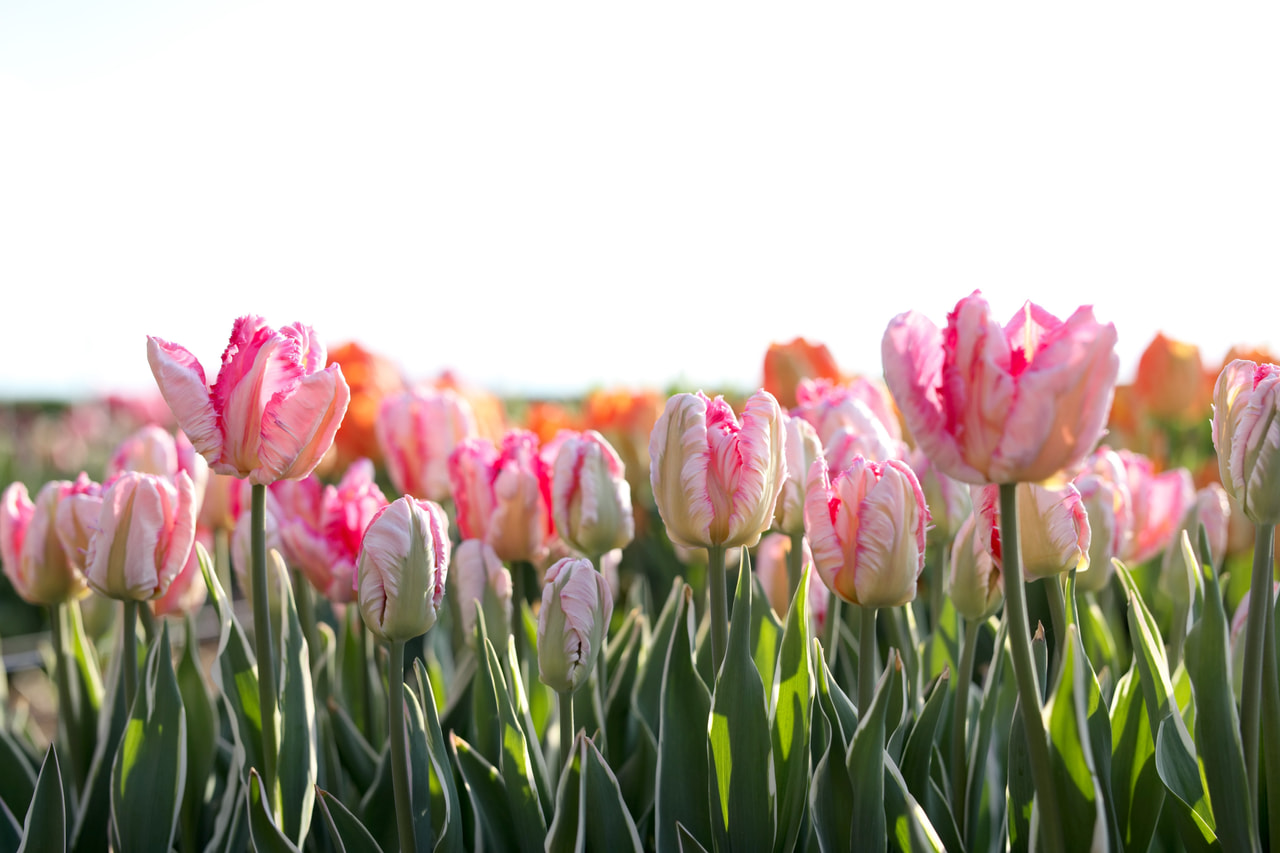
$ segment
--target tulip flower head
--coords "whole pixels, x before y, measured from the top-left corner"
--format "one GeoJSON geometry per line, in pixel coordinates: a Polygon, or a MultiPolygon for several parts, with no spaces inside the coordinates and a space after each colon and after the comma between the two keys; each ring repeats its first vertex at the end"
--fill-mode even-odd
{"type": "Polygon", "coordinates": [[[1260,526],[1280,524],[1280,367],[1238,359],[1225,365],[1214,387],[1212,437],[1218,460],[1221,483],[1249,519],[1260,526]]]}
{"type": "Polygon", "coordinates": [[[710,399],[700,392],[677,394],[670,398],[650,437],[650,479],[655,501],[672,542],[690,548],[753,546],[769,526],[786,476],[783,415],[775,399],[765,391],[757,391],[748,401],[741,422],[723,398],[710,399]]]}
{"type": "Polygon", "coordinates": [[[477,436],[477,424],[470,405],[464,397],[450,389],[437,390],[425,387],[387,397],[383,400],[376,424],[376,435],[392,481],[400,492],[439,502],[449,499],[451,490],[447,460],[460,442],[477,436]]]}
{"type": "Polygon", "coordinates": [[[83,473],[76,482],[54,481],[44,484],[33,503],[29,497],[26,486],[20,482],[11,483],[0,498],[0,554],[5,574],[21,597],[31,604],[52,605],[81,597],[86,587],[81,554],[66,549],[55,521],[75,490],[96,487],[83,473]]]}
{"type": "Polygon", "coordinates": [[[1115,326],[1096,322],[1090,307],[1081,307],[1064,322],[1029,301],[1005,328],[995,322],[984,299],[977,292],[959,301],[943,331],[917,312],[903,313],[892,320],[881,343],[886,380],[917,443],[944,474],[971,484],[1039,482],[1080,463],[1101,437],[1112,398],[1118,367],[1115,326]]]}
{"type": "Polygon", "coordinates": [[[786,343],[772,342],[766,352],[763,368],[763,387],[777,399],[782,406],[791,408],[797,405],[797,388],[802,381],[808,379],[838,380],[839,370],[833,356],[824,344],[808,341],[803,338],[796,338],[786,343]]]}
{"type": "Polygon", "coordinates": [[[593,669],[612,615],[612,596],[605,578],[593,568],[589,560],[577,558],[567,558],[558,561],[549,568],[545,578],[538,624],[537,641],[540,679],[559,693],[573,692],[585,682],[593,669]]]}
{"type": "Polygon", "coordinates": [[[326,351],[310,327],[295,323],[276,331],[251,314],[236,320],[216,383],[209,387],[199,361],[186,348],[149,336],[148,359],[161,392],[188,438],[216,473],[236,475],[258,485],[310,475],[331,445],[349,404],[350,392],[339,366],[325,367],[326,351]]]}
{"type": "Polygon", "coordinates": [[[540,453],[537,436],[526,430],[509,430],[498,449],[486,439],[468,439],[459,444],[449,459],[449,470],[457,512],[457,519],[462,538],[483,539],[505,561],[540,561],[547,553],[553,534],[550,467],[540,453]]]}
{"type": "Polygon", "coordinates": [[[913,600],[925,559],[926,530],[929,514],[921,487],[910,467],[900,460],[874,462],[858,457],[852,466],[831,478],[825,460],[819,457],[810,469],[806,487],[805,524],[817,571],[826,586],[846,601],[870,608],[898,606],[913,600]]]}
{"type": "Polygon", "coordinates": [[[564,542],[592,559],[628,544],[635,535],[630,493],[622,461],[614,449],[597,431],[589,430],[581,433],[568,433],[560,445],[555,458],[552,477],[552,505],[556,530],[564,542]]]}
{"type": "Polygon", "coordinates": [[[476,603],[485,607],[485,622],[490,636],[504,636],[510,632],[513,590],[511,575],[491,547],[479,540],[469,539],[462,542],[455,551],[449,576],[449,594],[457,603],[462,625],[462,634],[469,640],[475,635],[476,603]]]}
{"type": "Polygon", "coordinates": [[[110,484],[103,495],[97,530],[90,539],[86,563],[86,575],[89,585],[100,594],[119,600],[149,600],[162,596],[188,561],[195,542],[196,513],[194,488],[190,477],[183,471],[171,482],[167,477],[126,471],[110,484]]]}
{"type": "MultiPolygon", "coordinates": [[[[1089,568],[1090,529],[1088,516],[1079,491],[1071,484],[1052,488],[1029,483],[1019,483],[1016,493],[1023,572],[1027,580],[1042,578],[1076,569],[1083,572],[1089,568]]],[[[1000,540],[1000,502],[998,485],[971,488],[977,527],[976,536],[989,550],[994,561],[1003,569],[1002,548],[1000,540]]]]}
{"type": "Polygon", "coordinates": [[[786,474],[775,510],[774,525],[786,534],[802,534],[804,530],[805,479],[812,464],[823,452],[822,444],[813,426],[802,417],[784,414],[784,447],[786,462],[786,474]]]}
{"type": "MultiPolygon", "coordinates": [[[[997,610],[1003,600],[1003,575],[1000,563],[993,556],[992,542],[982,542],[978,537],[976,518],[972,513],[961,524],[952,549],[948,591],[955,610],[968,620],[983,620],[997,610]]],[[[998,554],[998,529],[988,532],[996,537],[995,550],[998,554]]]]}
{"type": "Polygon", "coordinates": [[[1125,450],[1116,452],[1124,467],[1131,507],[1132,533],[1120,555],[1120,559],[1131,565],[1139,564],[1156,556],[1174,544],[1174,537],[1187,510],[1196,500],[1194,483],[1190,472],[1184,468],[1177,468],[1156,474],[1153,462],[1145,456],[1125,450]]]}
{"type": "Polygon", "coordinates": [[[365,623],[378,637],[388,642],[404,641],[423,634],[434,625],[444,597],[450,557],[450,545],[447,516],[438,504],[403,496],[382,509],[375,517],[365,532],[358,563],[359,603],[365,623]]]}

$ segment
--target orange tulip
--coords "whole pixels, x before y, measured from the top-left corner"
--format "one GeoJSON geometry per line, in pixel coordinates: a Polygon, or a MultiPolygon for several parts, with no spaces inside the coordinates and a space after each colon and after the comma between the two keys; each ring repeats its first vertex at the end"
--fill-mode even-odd
{"type": "Polygon", "coordinates": [[[764,361],[763,387],[773,395],[785,410],[797,406],[796,388],[802,379],[827,379],[834,382],[840,380],[840,373],[834,359],[825,345],[820,343],[813,343],[798,337],[787,343],[772,343],[767,350],[764,361]]]}
{"type": "Polygon", "coordinates": [[[1203,381],[1204,370],[1199,350],[1195,345],[1175,340],[1159,332],[1141,356],[1134,385],[1134,392],[1139,406],[1156,417],[1183,421],[1198,420],[1208,412],[1209,399],[1203,381]]]}
{"type": "Polygon", "coordinates": [[[398,367],[391,361],[366,349],[357,342],[348,342],[337,347],[329,353],[328,364],[340,364],[351,391],[351,399],[346,416],[335,438],[333,459],[325,461],[327,470],[344,470],[356,459],[367,458],[380,465],[382,454],[376,436],[375,426],[383,399],[404,389],[404,384],[398,367]]]}

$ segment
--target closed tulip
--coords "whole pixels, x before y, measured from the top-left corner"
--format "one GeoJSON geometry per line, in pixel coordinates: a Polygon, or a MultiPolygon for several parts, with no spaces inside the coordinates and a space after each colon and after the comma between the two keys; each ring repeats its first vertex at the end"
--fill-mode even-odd
{"type": "Polygon", "coordinates": [[[576,550],[593,559],[609,551],[626,546],[634,538],[634,524],[630,494],[622,460],[600,433],[589,430],[581,433],[569,433],[560,444],[555,460],[552,477],[552,502],[555,527],[561,538],[576,550]]]}
{"type": "Polygon", "coordinates": [[[312,472],[331,445],[349,404],[350,392],[339,366],[325,367],[326,351],[310,327],[295,323],[276,331],[251,314],[236,320],[216,383],[209,387],[199,361],[185,348],[154,337],[148,337],[148,361],[161,392],[182,429],[215,472],[249,479],[253,484],[268,484],[277,480],[304,477],[312,472]]]}
{"type": "Polygon", "coordinates": [[[109,485],[104,494],[96,531],[90,540],[86,564],[86,574],[89,585],[98,592],[111,598],[138,601],[154,599],[164,594],[189,559],[195,540],[196,514],[194,487],[189,476],[181,471],[172,482],[166,477],[126,471],[109,485]]]}
{"type": "Polygon", "coordinates": [[[444,597],[450,557],[447,516],[438,504],[403,496],[381,510],[365,531],[358,564],[359,603],[366,625],[379,637],[388,642],[401,642],[423,634],[434,625],[444,597]]]}
{"type": "Polygon", "coordinates": [[[478,539],[463,540],[455,551],[449,576],[450,595],[458,604],[463,634],[469,641],[474,636],[477,604],[494,606],[485,608],[485,620],[490,637],[504,636],[510,632],[513,590],[511,575],[491,547],[478,539]]]}
{"type": "Polygon", "coordinates": [[[1080,463],[1094,447],[1103,429],[1111,403],[1118,366],[1115,326],[1097,323],[1090,308],[1082,307],[1064,322],[1030,302],[1003,328],[995,321],[985,300],[976,292],[957,303],[944,331],[914,311],[893,318],[881,343],[887,383],[916,442],[945,474],[971,484],[1039,482],[1080,463]]]}
{"type": "Polygon", "coordinates": [[[11,483],[0,498],[0,555],[5,573],[20,597],[31,604],[54,605],[83,596],[86,587],[82,556],[65,548],[56,523],[59,511],[78,487],[94,486],[84,474],[76,481],[51,481],[41,488],[35,501],[31,501],[26,486],[19,482],[11,483]]]}
{"type": "Polygon", "coordinates": [[[551,504],[551,468],[540,454],[537,436],[525,430],[509,430],[498,449],[486,439],[470,439],[460,443],[448,461],[459,529],[463,539],[473,538],[485,540],[504,561],[539,561],[546,555],[554,532],[551,504]]]}
{"type": "Polygon", "coordinates": [[[543,683],[560,693],[572,693],[587,680],[593,669],[604,640],[612,614],[612,595],[604,578],[586,559],[566,558],[556,562],[548,569],[544,583],[537,635],[539,674],[543,683]]]}
{"type": "Polygon", "coordinates": [[[802,417],[784,414],[786,474],[775,510],[774,526],[788,535],[803,534],[804,524],[805,479],[812,464],[823,452],[822,444],[813,426],[802,417]]]}
{"type": "Polygon", "coordinates": [[[1275,525],[1280,522],[1280,381],[1280,367],[1239,359],[1226,364],[1219,376],[1214,389],[1212,436],[1218,459],[1221,483],[1249,519],[1259,525],[1275,525]]]}
{"type": "Polygon", "coordinates": [[[811,466],[806,485],[805,523],[816,569],[826,586],[846,601],[868,608],[893,607],[915,599],[917,580],[924,567],[926,527],[929,515],[920,485],[910,467],[898,460],[876,462],[858,458],[851,467],[831,478],[825,461],[820,458],[811,466]]]}
{"type": "Polygon", "coordinates": [[[464,397],[452,390],[423,388],[389,396],[383,400],[376,424],[376,434],[391,480],[400,492],[438,502],[448,499],[451,493],[448,464],[449,457],[460,442],[477,436],[477,424],[470,405],[464,397]]]}
{"type": "Polygon", "coordinates": [[[204,458],[195,452],[194,447],[184,432],[175,436],[157,425],[149,425],[143,427],[128,437],[117,446],[107,465],[107,479],[128,470],[154,474],[174,478],[179,471],[185,471],[191,477],[198,503],[203,500],[209,476],[208,464],[204,458]]]}
{"type": "MultiPolygon", "coordinates": [[[[1023,571],[1027,579],[1045,578],[1074,569],[1085,572],[1089,567],[1090,528],[1088,516],[1079,491],[1071,483],[1056,488],[1027,483],[1019,483],[1017,489],[1017,504],[1023,571]]],[[[999,488],[995,485],[972,488],[978,540],[988,546],[995,561],[1003,566],[999,532],[1000,528],[999,488]]]]}
{"type": "Polygon", "coordinates": [[[1002,602],[1004,585],[1001,565],[993,558],[991,543],[984,543],[978,537],[978,529],[975,516],[971,513],[960,526],[952,546],[948,593],[956,611],[967,620],[976,621],[984,619],[996,611],[1002,602]]]}
{"type": "Polygon", "coordinates": [[[1131,506],[1132,532],[1119,558],[1132,566],[1151,559],[1173,545],[1177,529],[1187,510],[1195,501],[1195,488],[1190,472],[1184,468],[1177,468],[1156,474],[1153,462],[1145,456],[1125,450],[1116,451],[1124,466],[1131,506]]]}
{"type": "Polygon", "coordinates": [[[786,475],[783,416],[778,404],[769,393],[758,390],[748,401],[741,422],[723,398],[710,399],[700,392],[677,394],[670,398],[650,437],[650,479],[655,500],[672,542],[691,548],[753,546],[769,526],[786,475]]]}

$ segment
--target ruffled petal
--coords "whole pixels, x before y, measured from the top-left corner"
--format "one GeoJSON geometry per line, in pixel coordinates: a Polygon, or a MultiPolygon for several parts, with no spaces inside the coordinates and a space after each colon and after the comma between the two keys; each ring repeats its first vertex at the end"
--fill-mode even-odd
{"type": "Polygon", "coordinates": [[[704,548],[713,545],[711,527],[715,512],[708,491],[708,470],[710,462],[706,413],[709,400],[702,394],[677,394],[669,399],[650,436],[650,480],[655,500],[672,541],[688,548],[704,548]]]}
{"type": "Polygon", "coordinates": [[[335,364],[324,370],[308,375],[290,389],[282,389],[270,400],[262,419],[262,432],[259,452],[260,466],[249,476],[252,482],[265,484],[280,479],[297,479],[310,475],[332,443],[350,402],[350,391],[339,366],[335,364]]]}
{"type": "Polygon", "coordinates": [[[159,389],[183,431],[190,440],[195,450],[212,465],[218,462],[222,453],[223,435],[203,370],[197,359],[185,348],[154,337],[148,337],[148,360],[159,389]]]}

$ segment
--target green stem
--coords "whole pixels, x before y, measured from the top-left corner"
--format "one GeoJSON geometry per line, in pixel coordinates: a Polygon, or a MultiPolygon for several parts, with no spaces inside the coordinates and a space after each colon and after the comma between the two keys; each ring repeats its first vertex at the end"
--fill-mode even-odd
{"type": "Polygon", "coordinates": [[[834,669],[840,637],[842,601],[834,592],[829,592],[825,627],[826,631],[826,636],[823,643],[828,667],[834,669]]]}
{"type": "Polygon", "coordinates": [[[1270,850],[1280,851],[1280,780],[1280,681],[1278,677],[1275,638],[1275,616],[1273,607],[1268,607],[1264,635],[1263,662],[1263,710],[1262,737],[1267,785],[1267,810],[1270,817],[1269,824],[1270,850]]]}
{"type": "Polygon", "coordinates": [[[1042,579],[1046,595],[1054,636],[1054,647],[1053,664],[1046,679],[1049,683],[1053,682],[1060,668],[1063,657],[1063,646],[1066,638],[1067,620],[1065,599],[1059,574],[1042,579]]]}
{"type": "Polygon", "coordinates": [[[363,615],[357,606],[356,610],[355,626],[357,631],[358,653],[360,657],[360,679],[362,710],[362,721],[366,736],[372,740],[376,740],[373,703],[373,687],[370,675],[371,665],[371,649],[369,641],[369,633],[363,619],[363,615]]]}
{"type": "Polygon", "coordinates": [[[143,628],[145,640],[148,646],[153,642],[156,635],[157,626],[156,623],[156,617],[149,602],[139,606],[138,611],[138,616],[143,628]]]}
{"type": "Polygon", "coordinates": [[[1058,801],[1053,780],[1051,759],[1042,711],[1041,692],[1033,660],[1027,616],[1017,513],[1016,484],[1000,484],[1000,535],[1006,606],[1005,618],[1010,623],[1009,632],[1016,681],[1040,819],[1041,840],[1047,853],[1063,853],[1063,833],[1058,801]]]}
{"type": "Polygon", "coordinates": [[[388,701],[388,721],[395,806],[396,810],[400,849],[404,851],[413,851],[417,849],[408,771],[408,752],[404,708],[404,640],[390,642],[390,659],[388,668],[389,684],[391,695],[388,701]]]}
{"type": "MultiPolygon", "coordinates": [[[[608,688],[608,636],[609,626],[605,625],[601,635],[601,646],[597,655],[594,691],[594,701],[600,725],[598,747],[603,756],[608,756],[607,746],[606,723],[608,688]]],[[[590,558],[593,567],[597,572],[601,571],[600,560],[599,556],[590,558]]]]}
{"type": "Polygon", "coordinates": [[[708,560],[707,569],[710,601],[711,637],[713,656],[713,671],[718,677],[727,647],[728,615],[726,575],[724,561],[724,546],[713,545],[707,548],[708,560]]]}
{"type": "Polygon", "coordinates": [[[523,561],[513,561],[509,568],[512,579],[512,621],[511,628],[514,640],[517,660],[523,670],[525,663],[527,638],[524,630],[523,607],[527,600],[526,577],[528,573],[526,569],[527,563],[523,561]]]}
{"type": "Polygon", "coordinates": [[[308,648],[310,662],[314,665],[319,651],[319,644],[316,638],[316,620],[314,603],[309,581],[298,571],[294,570],[290,573],[299,620],[308,648]]]}
{"type": "Polygon", "coordinates": [[[136,696],[138,671],[136,627],[138,602],[127,598],[123,603],[122,638],[122,675],[126,708],[131,710],[136,696]]]}
{"type": "Polygon", "coordinates": [[[934,543],[926,546],[926,564],[928,572],[929,586],[930,633],[937,631],[945,604],[944,594],[945,588],[945,579],[948,568],[947,551],[947,545],[934,543]]]}
{"type": "Polygon", "coordinates": [[[574,713],[573,706],[573,695],[571,691],[558,692],[559,716],[559,728],[561,763],[562,768],[568,766],[571,760],[573,742],[575,735],[574,713]]]}
{"type": "Polygon", "coordinates": [[[54,656],[56,685],[58,697],[57,738],[72,759],[76,782],[72,789],[83,782],[86,769],[82,771],[80,758],[84,751],[78,735],[79,725],[70,719],[74,704],[72,699],[70,661],[66,653],[68,626],[68,609],[71,605],[65,602],[49,607],[49,614],[54,656]]]}
{"type": "MultiPolygon", "coordinates": [[[[786,564],[788,581],[788,602],[793,601],[800,582],[803,568],[803,545],[804,533],[790,533],[790,546],[788,551],[786,564]]],[[[784,618],[786,614],[781,614],[784,618]]]]}
{"type": "Polygon", "coordinates": [[[981,620],[966,620],[958,674],[955,683],[955,700],[953,714],[951,778],[954,812],[961,838],[964,838],[967,813],[967,788],[968,778],[967,755],[967,723],[968,701],[975,663],[978,633],[981,626],[981,620]]]}
{"type": "Polygon", "coordinates": [[[858,705],[859,716],[865,716],[875,694],[875,673],[877,661],[876,634],[877,608],[862,608],[859,646],[858,705]]]}
{"type": "Polygon", "coordinates": [[[1271,608],[1273,583],[1272,554],[1274,530],[1269,524],[1258,524],[1255,529],[1255,538],[1249,608],[1246,626],[1246,645],[1244,654],[1241,711],[1241,731],[1251,803],[1257,803],[1258,789],[1258,767],[1260,752],[1259,725],[1266,615],[1271,608]]]}
{"type": "Polygon", "coordinates": [[[270,811],[275,814],[277,775],[278,742],[276,729],[277,695],[274,646],[271,629],[265,539],[265,509],[266,487],[260,484],[252,484],[251,534],[253,609],[256,660],[258,665],[258,682],[262,737],[263,781],[270,811]]]}
{"type": "Polygon", "coordinates": [[[1171,672],[1176,669],[1182,657],[1187,627],[1188,604],[1179,601],[1174,603],[1173,610],[1173,617],[1169,641],[1168,658],[1168,667],[1171,672]]]}

